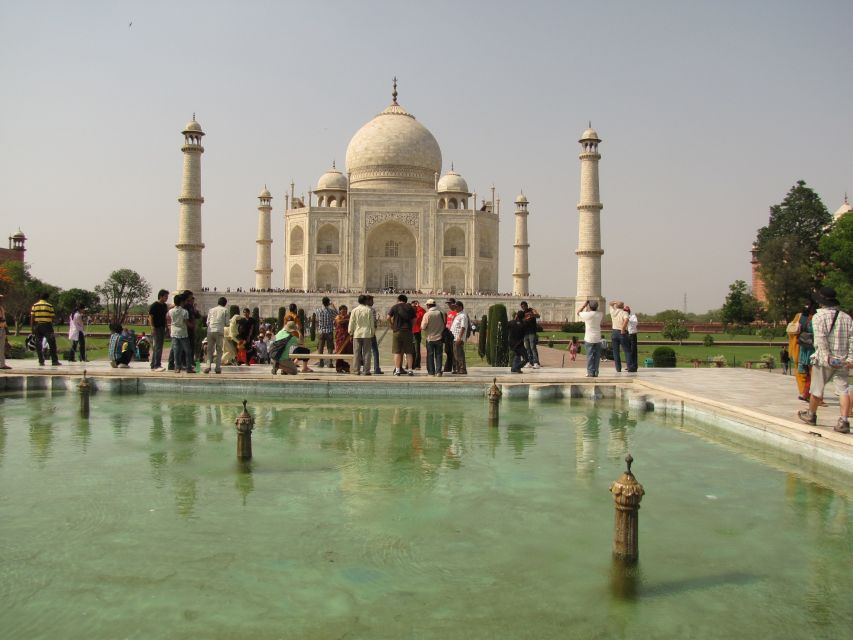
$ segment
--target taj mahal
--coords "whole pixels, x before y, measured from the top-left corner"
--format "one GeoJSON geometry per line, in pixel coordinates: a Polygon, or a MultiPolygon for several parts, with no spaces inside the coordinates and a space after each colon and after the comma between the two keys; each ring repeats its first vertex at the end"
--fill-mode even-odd
{"type": "MultiPolygon", "coordinates": [[[[377,292],[379,309],[383,308],[382,292],[392,299],[393,292],[410,291],[428,295],[454,295],[465,300],[468,310],[479,316],[497,301],[509,305],[530,296],[529,284],[527,219],[530,214],[528,198],[522,193],[514,200],[513,295],[498,294],[498,280],[501,250],[499,233],[500,203],[492,187],[490,199],[482,198],[478,207],[477,194],[471,192],[465,179],[452,167],[442,175],[442,151],[434,135],[399,103],[395,78],[391,104],[357,131],[347,146],[345,173],[332,164],[306,196],[296,196],[293,183],[285,197],[281,280],[273,282],[272,194],[265,186],[258,197],[258,223],[254,285],[250,291],[228,292],[229,303],[260,308],[262,316],[274,315],[277,308],[293,301],[307,309],[315,308],[323,295],[346,298],[363,291],[377,292]]],[[[578,209],[577,287],[575,296],[536,296],[532,303],[547,321],[574,320],[575,300],[602,299],[600,218],[598,134],[590,127],[580,136],[581,185],[578,209]]],[[[202,271],[202,222],[201,165],[203,129],[194,117],[184,128],[184,163],[177,248],[177,290],[192,289],[204,308],[214,305],[219,293],[204,290],[202,271]]]]}

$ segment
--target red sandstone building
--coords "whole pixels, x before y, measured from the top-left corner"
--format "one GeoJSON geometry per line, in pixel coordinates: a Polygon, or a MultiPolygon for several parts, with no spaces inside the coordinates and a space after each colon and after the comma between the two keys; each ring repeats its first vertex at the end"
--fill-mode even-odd
{"type": "Polygon", "coordinates": [[[25,247],[25,243],[27,239],[23,232],[19,229],[17,233],[9,237],[9,245],[8,249],[0,248],[0,263],[12,261],[22,262],[24,261],[25,247]]]}

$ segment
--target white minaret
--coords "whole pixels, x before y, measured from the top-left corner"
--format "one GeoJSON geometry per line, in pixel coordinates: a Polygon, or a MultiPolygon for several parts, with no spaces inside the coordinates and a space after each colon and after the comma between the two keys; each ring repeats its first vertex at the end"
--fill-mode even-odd
{"type": "Polygon", "coordinates": [[[201,222],[201,207],[204,200],[201,194],[201,155],[204,151],[200,141],[205,134],[193,115],[193,119],[188,123],[183,131],[185,141],[182,150],[184,157],[182,188],[179,199],[180,209],[177,249],[177,291],[190,290],[196,292],[200,291],[202,286],[202,252],[203,248],[201,222]]]}
{"type": "Polygon", "coordinates": [[[577,206],[579,213],[579,233],[577,254],[578,258],[577,281],[577,298],[582,301],[601,298],[601,257],[604,253],[601,247],[600,211],[603,207],[600,201],[598,164],[601,157],[598,151],[598,145],[601,141],[594,129],[590,128],[584,131],[580,140],[582,151],[579,156],[581,163],[580,192],[580,200],[577,206]]]}
{"type": "Polygon", "coordinates": [[[259,206],[257,247],[255,289],[271,289],[271,246],[272,242],[271,233],[271,194],[265,186],[263,190],[258,197],[260,202],[259,206]]]}
{"type": "Polygon", "coordinates": [[[529,201],[522,192],[515,200],[516,207],[515,216],[516,220],[514,250],[513,295],[518,296],[529,296],[528,251],[529,247],[527,227],[528,207],[529,201]]]}

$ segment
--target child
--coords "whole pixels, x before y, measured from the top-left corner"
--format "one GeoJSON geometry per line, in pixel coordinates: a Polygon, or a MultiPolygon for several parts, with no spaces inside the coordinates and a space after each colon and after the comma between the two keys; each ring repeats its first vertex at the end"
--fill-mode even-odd
{"type": "Polygon", "coordinates": [[[576,361],[576,357],[579,349],[579,344],[576,336],[572,336],[572,340],[569,347],[570,359],[572,361],[576,361]]]}

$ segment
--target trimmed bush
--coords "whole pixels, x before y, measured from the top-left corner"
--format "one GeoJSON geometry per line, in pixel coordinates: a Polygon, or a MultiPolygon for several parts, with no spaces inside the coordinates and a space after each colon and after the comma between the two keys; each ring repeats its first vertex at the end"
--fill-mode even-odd
{"type": "Polygon", "coordinates": [[[675,350],[670,347],[660,346],[653,351],[652,356],[655,367],[675,367],[677,360],[675,350]]]}
{"type": "Polygon", "coordinates": [[[317,320],[316,313],[312,313],[310,320],[310,339],[312,342],[316,341],[316,328],[317,320]]]}
{"type": "Polygon", "coordinates": [[[259,323],[260,323],[260,314],[259,309],[258,307],[254,307],[251,314],[253,319],[259,323]]]}
{"type": "Polygon", "coordinates": [[[714,339],[712,335],[708,334],[706,334],[703,339],[703,344],[706,348],[707,347],[713,346],[714,342],[714,339]]]}
{"type": "Polygon", "coordinates": [[[584,322],[569,322],[561,325],[561,331],[568,333],[585,333],[585,326],[584,322]]]}
{"type": "Polygon", "coordinates": [[[509,358],[508,329],[508,319],[506,306],[502,304],[498,304],[490,306],[487,322],[488,328],[487,351],[487,360],[492,367],[503,367],[508,366],[509,358]]]}
{"type": "Polygon", "coordinates": [[[277,314],[277,321],[276,325],[279,330],[283,328],[284,324],[284,318],[287,311],[286,307],[279,307],[277,314]]]}
{"type": "Polygon", "coordinates": [[[297,316],[299,321],[299,324],[303,333],[303,340],[304,338],[304,332],[306,324],[306,316],[304,308],[299,308],[297,312],[297,316]]]}
{"type": "Polygon", "coordinates": [[[483,315],[480,320],[478,339],[478,354],[481,359],[485,358],[487,350],[487,341],[488,319],[487,315],[483,315]]]}

